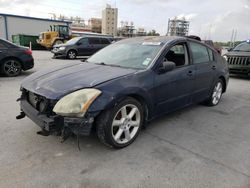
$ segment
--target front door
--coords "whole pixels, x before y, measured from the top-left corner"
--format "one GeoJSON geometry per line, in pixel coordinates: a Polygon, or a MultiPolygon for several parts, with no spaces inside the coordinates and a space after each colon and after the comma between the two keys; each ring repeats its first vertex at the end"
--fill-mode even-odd
{"type": "Polygon", "coordinates": [[[210,93],[210,90],[213,83],[214,77],[214,75],[216,71],[216,63],[214,60],[214,58],[212,50],[205,46],[201,44],[194,42],[190,42],[190,49],[192,57],[192,61],[195,67],[195,86],[193,96],[193,102],[195,103],[200,102],[204,100],[209,97],[210,93]]]}
{"type": "Polygon", "coordinates": [[[174,70],[161,74],[156,74],[155,79],[155,101],[157,101],[157,114],[160,114],[176,110],[185,106],[189,105],[191,102],[191,94],[194,87],[194,80],[195,70],[194,66],[190,65],[187,44],[184,42],[173,45],[169,50],[166,50],[166,55],[164,55],[165,60],[168,61],[174,62],[176,66],[174,70]]]}
{"type": "Polygon", "coordinates": [[[89,48],[89,42],[88,38],[82,38],[78,43],[78,48],[77,46],[78,50],[78,55],[81,56],[87,56],[91,54],[89,48]]]}

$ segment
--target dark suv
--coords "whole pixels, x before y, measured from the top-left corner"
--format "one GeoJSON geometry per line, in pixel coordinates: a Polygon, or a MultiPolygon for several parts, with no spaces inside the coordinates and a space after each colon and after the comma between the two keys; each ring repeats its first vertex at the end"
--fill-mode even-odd
{"type": "Polygon", "coordinates": [[[250,40],[247,40],[247,41],[240,44],[231,50],[231,51],[224,55],[228,63],[229,67],[230,73],[237,74],[242,74],[250,76],[250,40]]]}
{"type": "Polygon", "coordinates": [[[74,59],[78,56],[88,56],[92,55],[101,49],[105,47],[110,44],[111,44],[112,41],[108,38],[104,37],[88,36],[84,36],[86,37],[76,37],[70,40],[64,44],[56,45],[53,47],[52,52],[52,54],[53,52],[55,57],[66,57],[64,58],[74,59]]]}

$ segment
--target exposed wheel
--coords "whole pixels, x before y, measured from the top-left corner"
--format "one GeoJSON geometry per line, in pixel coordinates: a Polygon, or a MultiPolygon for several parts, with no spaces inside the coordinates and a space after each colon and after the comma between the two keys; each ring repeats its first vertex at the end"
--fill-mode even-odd
{"type": "Polygon", "coordinates": [[[59,40],[56,40],[53,45],[54,47],[54,45],[58,45],[63,44],[63,41],[59,40]]]}
{"type": "Polygon", "coordinates": [[[67,57],[70,59],[75,59],[77,56],[77,54],[75,50],[69,50],[67,54],[67,57]]]}
{"type": "Polygon", "coordinates": [[[210,106],[214,106],[218,105],[221,99],[223,91],[223,82],[220,78],[216,83],[214,87],[211,95],[207,102],[208,105],[210,106]]]}
{"type": "Polygon", "coordinates": [[[21,64],[18,60],[14,59],[7,59],[9,60],[5,60],[2,65],[1,67],[3,74],[4,74],[9,77],[13,77],[18,75],[20,74],[22,69],[21,64]]]}
{"type": "Polygon", "coordinates": [[[143,109],[142,105],[136,100],[132,98],[127,98],[120,103],[112,109],[105,111],[98,117],[97,122],[97,134],[100,141],[106,145],[116,148],[122,148],[127,146],[131,144],[135,140],[139,133],[142,126],[144,116],[143,109]]]}

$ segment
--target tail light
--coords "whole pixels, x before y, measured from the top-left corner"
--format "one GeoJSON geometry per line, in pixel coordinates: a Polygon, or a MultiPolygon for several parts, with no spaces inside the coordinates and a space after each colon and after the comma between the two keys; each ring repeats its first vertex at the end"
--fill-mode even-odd
{"type": "Polygon", "coordinates": [[[28,55],[32,55],[32,51],[29,49],[27,50],[25,50],[24,53],[28,55]]]}

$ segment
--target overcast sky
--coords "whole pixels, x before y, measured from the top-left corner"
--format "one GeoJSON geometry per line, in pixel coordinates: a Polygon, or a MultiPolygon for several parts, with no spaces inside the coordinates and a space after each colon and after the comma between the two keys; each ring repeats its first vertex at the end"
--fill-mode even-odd
{"type": "Polygon", "coordinates": [[[47,18],[52,17],[48,14],[51,13],[62,14],[66,16],[79,16],[87,20],[92,17],[101,17],[101,11],[107,3],[117,7],[119,11],[119,21],[118,25],[120,25],[120,21],[133,21],[136,27],[143,27],[149,30],[154,29],[162,35],[166,34],[167,30],[168,19],[177,16],[184,16],[191,21],[189,34],[199,35],[203,38],[210,39],[217,41],[228,41],[230,40],[233,29],[237,29],[237,40],[241,40],[250,39],[250,0],[209,0],[205,1],[197,0],[115,0],[66,0],[62,1],[58,0],[0,0],[0,13],[5,13],[47,18]]]}

